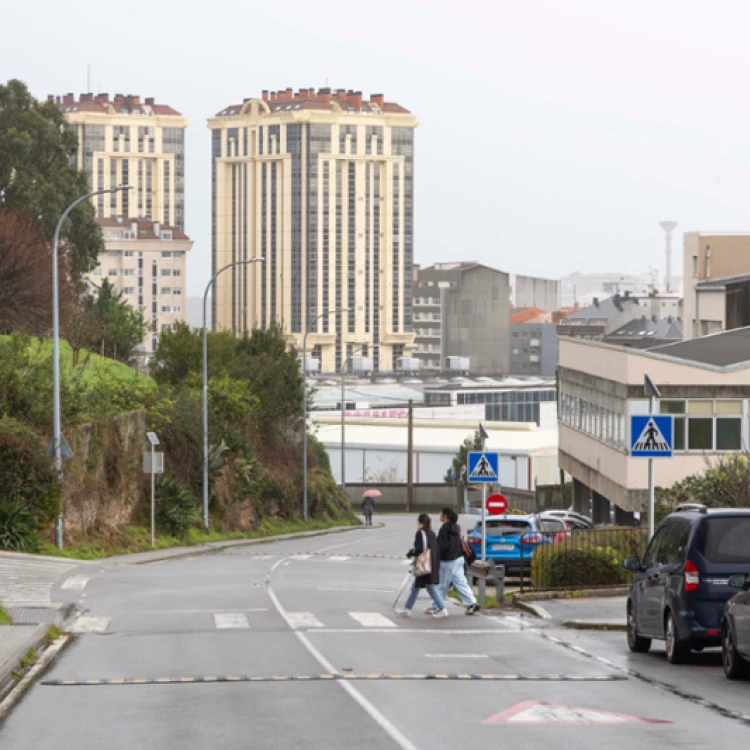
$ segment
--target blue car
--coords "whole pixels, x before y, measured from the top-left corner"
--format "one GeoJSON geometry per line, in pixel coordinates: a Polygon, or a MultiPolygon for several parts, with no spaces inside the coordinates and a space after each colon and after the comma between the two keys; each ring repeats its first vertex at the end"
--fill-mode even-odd
{"type": "MultiPolygon", "coordinates": [[[[487,535],[486,546],[486,557],[504,565],[507,570],[529,569],[534,551],[540,546],[552,543],[568,533],[562,520],[550,518],[544,520],[537,515],[501,515],[486,518],[487,535]]],[[[467,539],[478,558],[481,558],[482,524],[480,519],[467,539]]]]}

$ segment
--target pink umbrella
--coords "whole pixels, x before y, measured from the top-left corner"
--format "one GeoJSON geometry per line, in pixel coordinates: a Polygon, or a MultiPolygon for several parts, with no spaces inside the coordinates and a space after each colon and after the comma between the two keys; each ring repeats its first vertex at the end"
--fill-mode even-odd
{"type": "Polygon", "coordinates": [[[380,497],[383,495],[380,491],[375,489],[371,489],[364,492],[362,496],[363,498],[368,497],[377,498],[375,497],[380,497]]]}

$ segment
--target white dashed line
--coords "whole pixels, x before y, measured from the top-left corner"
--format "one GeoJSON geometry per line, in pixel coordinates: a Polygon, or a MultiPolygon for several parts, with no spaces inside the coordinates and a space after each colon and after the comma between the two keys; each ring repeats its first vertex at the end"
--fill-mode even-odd
{"type": "Polygon", "coordinates": [[[250,628],[246,615],[242,613],[215,613],[214,616],[215,625],[217,629],[246,629],[250,628]]]}
{"type": "Polygon", "coordinates": [[[106,631],[110,622],[110,618],[101,616],[80,616],[75,622],[71,628],[71,632],[80,634],[87,633],[98,633],[106,631]]]}

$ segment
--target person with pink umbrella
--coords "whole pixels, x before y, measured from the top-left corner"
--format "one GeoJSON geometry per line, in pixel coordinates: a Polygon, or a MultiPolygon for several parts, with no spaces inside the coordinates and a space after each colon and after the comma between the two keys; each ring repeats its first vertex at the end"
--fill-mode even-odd
{"type": "Polygon", "coordinates": [[[366,526],[372,526],[372,517],[374,510],[374,498],[382,496],[381,492],[375,489],[364,491],[363,496],[362,508],[365,519],[366,526]]]}

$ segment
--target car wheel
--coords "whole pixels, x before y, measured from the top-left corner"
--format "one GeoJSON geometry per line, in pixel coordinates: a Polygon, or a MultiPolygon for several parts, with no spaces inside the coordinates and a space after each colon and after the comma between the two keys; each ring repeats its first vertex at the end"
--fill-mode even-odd
{"type": "Polygon", "coordinates": [[[689,648],[679,640],[676,623],[673,613],[669,612],[666,619],[665,635],[666,645],[666,653],[669,663],[674,664],[679,664],[685,661],[689,652],[689,648]]]}
{"type": "Polygon", "coordinates": [[[627,640],[629,648],[632,652],[639,653],[645,653],[650,650],[652,639],[639,636],[637,632],[637,625],[633,605],[629,603],[627,611],[627,640]]]}
{"type": "Polygon", "coordinates": [[[732,631],[729,623],[725,622],[723,626],[722,635],[722,663],[726,677],[731,680],[746,679],[750,674],[750,666],[740,655],[737,651],[732,631]]]}

